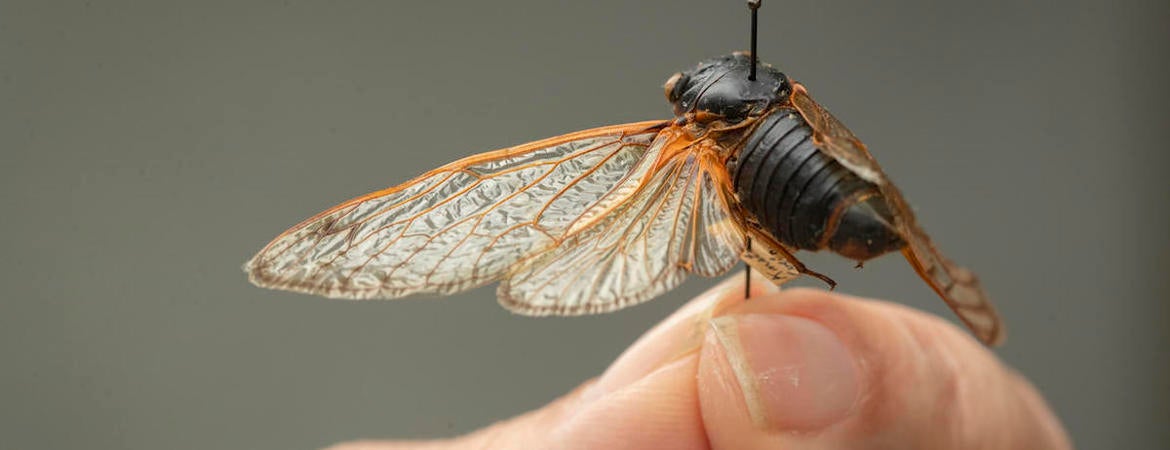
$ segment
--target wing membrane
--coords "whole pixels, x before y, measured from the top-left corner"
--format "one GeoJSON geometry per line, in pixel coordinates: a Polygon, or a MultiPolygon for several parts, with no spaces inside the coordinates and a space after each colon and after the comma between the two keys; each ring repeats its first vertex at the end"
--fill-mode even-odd
{"type": "Polygon", "coordinates": [[[903,197],[891,183],[882,188],[883,195],[897,205],[896,209],[901,212],[896,219],[897,225],[909,245],[902,252],[916,271],[948,305],[980,340],[989,345],[998,345],[1005,339],[1006,333],[996,310],[973,272],[952,262],[937,249],[922,227],[918,225],[903,197]]]}
{"type": "Polygon", "coordinates": [[[593,129],[475,156],[433,170],[405,184],[350,200],[308,219],[277,237],[244,266],[253,284],[338,298],[395,298],[415,293],[451,293],[499,280],[511,266],[526,256],[553,248],[564,239],[586,211],[615,201],[614,187],[620,185],[647,154],[657,153],[650,145],[665,123],[646,122],[593,129]]]}
{"type": "Polygon", "coordinates": [[[903,253],[915,270],[947,304],[979,339],[990,346],[1004,341],[1005,333],[999,316],[973,272],[952,262],[939,251],[916,219],[900,191],[888,179],[880,167],[861,141],[832,115],[809,97],[806,89],[796,82],[790,101],[815,131],[814,140],[820,149],[862,178],[875,184],[894,211],[895,225],[908,244],[903,253]]]}
{"type": "Polygon", "coordinates": [[[734,223],[718,179],[727,175],[713,152],[701,149],[676,151],[668,146],[663,152],[664,161],[643,160],[643,164],[657,166],[644,172],[649,176],[636,189],[634,195],[606,214],[594,225],[572,236],[556,249],[528,263],[500,285],[498,296],[502,305],[515,312],[528,315],[572,315],[607,312],[642,302],[677,286],[689,272],[707,276],[715,276],[726,272],[738,262],[744,237],[734,223]]]}
{"type": "Polygon", "coordinates": [[[790,99],[792,104],[810,125],[814,131],[813,139],[818,148],[864,179],[880,186],[888,183],[876,161],[857,137],[831,114],[809,96],[805,87],[799,83],[793,83],[794,87],[790,99]]]}

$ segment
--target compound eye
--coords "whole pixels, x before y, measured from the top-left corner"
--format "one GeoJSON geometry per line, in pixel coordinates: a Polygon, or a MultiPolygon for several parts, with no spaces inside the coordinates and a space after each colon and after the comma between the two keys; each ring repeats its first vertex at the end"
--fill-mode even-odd
{"type": "Polygon", "coordinates": [[[779,98],[787,97],[790,92],[791,85],[788,79],[784,78],[778,86],[776,87],[775,92],[776,96],[779,98]]]}
{"type": "Polygon", "coordinates": [[[673,75],[668,79],[664,85],[664,92],[668,101],[673,103],[677,101],[681,95],[689,80],[688,76],[680,72],[673,75]]]}

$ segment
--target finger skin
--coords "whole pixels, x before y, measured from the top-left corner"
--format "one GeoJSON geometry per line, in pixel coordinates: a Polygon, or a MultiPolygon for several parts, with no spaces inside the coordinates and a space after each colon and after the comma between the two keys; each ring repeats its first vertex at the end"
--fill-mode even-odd
{"type": "MultiPolygon", "coordinates": [[[[368,450],[498,448],[662,448],[650,444],[670,444],[670,448],[708,448],[699,412],[695,375],[705,322],[713,315],[744,301],[743,274],[734,274],[718,285],[701,294],[645,333],[613,362],[600,378],[588,382],[542,409],[507,420],[458,438],[433,441],[354,441],[332,446],[329,450],[368,450]]],[[[752,298],[775,293],[779,289],[753,273],[752,298]]]]}
{"type": "MultiPolygon", "coordinates": [[[[805,289],[784,290],[780,294],[754,291],[750,301],[742,301],[742,282],[730,282],[709,291],[644,335],[619,358],[604,375],[545,407],[458,438],[438,441],[354,442],[334,446],[331,450],[560,448],[801,449],[1071,449],[1066,434],[1035,390],[966,333],[940,319],[894,304],[805,289]],[[752,419],[739,382],[729,365],[726,350],[711,331],[712,318],[762,317],[772,315],[795,317],[822,325],[846,346],[857,363],[859,391],[854,405],[840,418],[813,428],[790,429],[752,419]]],[[[766,349],[781,352],[794,343],[781,341],[766,349]]]]}
{"type": "Polygon", "coordinates": [[[656,449],[701,450],[709,448],[700,413],[695,374],[698,366],[698,356],[693,353],[662,367],[636,382],[606,395],[565,417],[561,423],[549,432],[548,446],[519,448],[591,449],[656,449]]]}
{"type": "Polygon", "coordinates": [[[942,448],[955,449],[1065,449],[1071,447],[1059,424],[1029,383],[1001,364],[986,348],[958,329],[938,318],[895,304],[795,288],[776,295],[753,299],[726,311],[727,315],[764,314],[792,316],[813,320],[832,330],[852,353],[861,372],[861,393],[853,410],[837,422],[816,430],[789,430],[753,423],[739,384],[716,337],[710,332],[701,352],[698,378],[703,419],[713,449],[791,448],[826,449],[942,448]]]}
{"type": "Polygon", "coordinates": [[[327,448],[326,450],[418,450],[548,448],[549,431],[556,427],[572,414],[581,402],[582,393],[593,384],[593,379],[584,383],[576,389],[542,408],[494,424],[466,435],[450,439],[409,441],[365,440],[341,443],[327,448]]]}
{"type": "MultiPolygon", "coordinates": [[[[586,396],[603,394],[634,382],[662,365],[690,353],[697,353],[705,332],[705,322],[744,301],[744,278],[741,272],[733,275],[695,298],[645,333],[613,362],[586,396]]],[[[776,293],[780,290],[757,272],[752,271],[751,298],[760,297],[776,293]]]]}

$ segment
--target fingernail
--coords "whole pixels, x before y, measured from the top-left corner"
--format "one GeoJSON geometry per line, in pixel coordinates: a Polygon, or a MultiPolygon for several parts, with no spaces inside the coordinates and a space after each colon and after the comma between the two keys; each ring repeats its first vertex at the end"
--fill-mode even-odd
{"type": "Polygon", "coordinates": [[[747,314],[719,317],[710,322],[711,333],[723,351],[743,395],[749,414],[757,426],[783,430],[806,430],[819,428],[838,422],[851,413],[860,393],[859,373],[853,356],[833,331],[815,321],[793,316],[765,314],[747,314]]]}

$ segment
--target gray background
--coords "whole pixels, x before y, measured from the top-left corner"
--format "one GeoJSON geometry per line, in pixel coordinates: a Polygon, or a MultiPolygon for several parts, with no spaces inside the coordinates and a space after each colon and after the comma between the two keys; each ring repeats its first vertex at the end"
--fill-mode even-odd
{"type": "MultiPolygon", "coordinates": [[[[464,155],[594,126],[669,116],[660,86],[668,75],[708,57],[747,47],[746,12],[739,1],[583,2],[255,2],[53,2],[4,0],[0,10],[0,448],[181,449],[312,448],[355,437],[451,436],[536,407],[600,372],[632,339],[713,281],[699,278],[647,305],[600,317],[540,320],[512,316],[496,305],[491,287],[442,300],[348,303],[255,288],[246,283],[240,264],[283,228],[350,196],[391,185],[464,155]]],[[[1170,7],[1166,2],[972,2],[950,3],[768,1],[762,10],[761,55],[800,81],[868,143],[948,253],[979,271],[1008,321],[1011,339],[996,352],[1039,386],[1081,448],[1154,448],[1169,442],[1170,358],[1167,331],[1168,186],[1170,7]]],[[[831,255],[810,255],[809,264],[837,278],[845,292],[895,299],[952,317],[899,257],[877,260],[860,272],[831,255]]]]}

